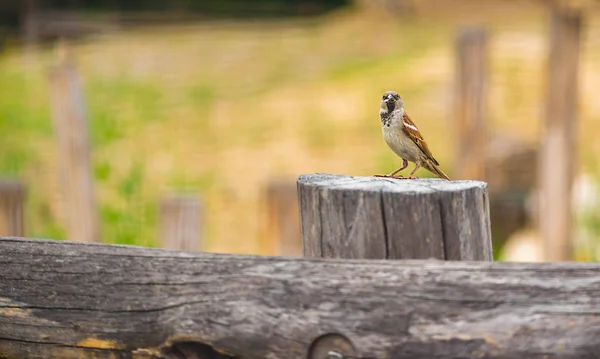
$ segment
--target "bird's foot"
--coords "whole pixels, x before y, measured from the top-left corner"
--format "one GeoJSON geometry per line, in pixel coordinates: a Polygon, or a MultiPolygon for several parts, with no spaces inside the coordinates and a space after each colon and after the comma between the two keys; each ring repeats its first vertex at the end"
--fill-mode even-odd
{"type": "Polygon", "coordinates": [[[407,178],[409,179],[419,179],[419,177],[412,175],[407,178]]]}

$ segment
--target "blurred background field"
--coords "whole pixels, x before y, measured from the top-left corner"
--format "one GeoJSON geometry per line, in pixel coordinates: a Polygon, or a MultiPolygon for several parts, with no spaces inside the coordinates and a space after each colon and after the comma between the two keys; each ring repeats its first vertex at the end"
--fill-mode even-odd
{"type": "MultiPolygon", "coordinates": [[[[205,15],[192,21],[122,25],[69,41],[82,82],[88,116],[95,190],[103,242],[159,246],[158,203],[162,195],[175,192],[196,194],[202,201],[204,250],[215,252],[273,254],[268,244],[264,191],[269,179],[293,181],[299,174],[321,172],[369,176],[376,173],[389,173],[401,163],[382,140],[378,115],[380,97],[385,90],[396,89],[405,101],[407,111],[420,128],[443,169],[452,177],[457,136],[452,121],[455,62],[454,44],[457,31],[462,25],[483,25],[489,32],[489,60],[485,115],[492,137],[505,132],[536,145],[543,118],[548,44],[548,13],[537,1],[412,0],[393,11],[384,1],[343,2],[320,14],[296,16],[304,8],[293,2],[296,10],[259,16],[229,16],[226,8],[213,16],[205,15]]],[[[33,52],[27,50],[7,19],[0,56],[0,175],[16,177],[27,183],[26,236],[66,239],[59,181],[57,153],[49,104],[48,67],[57,61],[54,39],[42,42],[33,52]]],[[[594,10],[586,14],[580,65],[577,183],[575,190],[577,260],[599,259],[600,214],[595,190],[600,174],[600,101],[596,100],[600,79],[600,16],[594,10]]],[[[105,12],[85,7],[80,8],[93,16],[105,12]]],[[[416,174],[429,177],[425,170],[416,174]]]]}

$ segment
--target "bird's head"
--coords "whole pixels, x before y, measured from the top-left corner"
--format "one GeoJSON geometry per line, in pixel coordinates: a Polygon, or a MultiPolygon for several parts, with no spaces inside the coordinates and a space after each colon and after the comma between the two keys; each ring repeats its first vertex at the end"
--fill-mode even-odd
{"type": "Polygon", "coordinates": [[[396,91],[386,91],[383,95],[381,105],[381,110],[389,113],[394,111],[403,107],[403,102],[401,98],[396,91]]]}

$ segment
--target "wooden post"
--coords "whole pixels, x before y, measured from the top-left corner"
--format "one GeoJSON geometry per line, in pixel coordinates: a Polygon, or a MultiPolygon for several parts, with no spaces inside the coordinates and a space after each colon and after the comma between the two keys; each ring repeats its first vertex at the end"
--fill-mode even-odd
{"type": "Polygon", "coordinates": [[[69,239],[86,242],[95,242],[100,240],[97,213],[93,191],[93,180],[91,170],[90,149],[85,106],[82,87],[73,62],[66,44],[62,44],[59,49],[61,57],[59,64],[51,68],[49,77],[50,85],[52,112],[57,140],[65,211],[67,234],[69,239]]]}
{"type": "Polygon", "coordinates": [[[288,256],[302,256],[302,243],[300,235],[300,223],[299,218],[297,189],[295,183],[281,180],[273,180],[268,182],[265,192],[266,210],[266,230],[264,235],[265,241],[268,248],[268,252],[288,256]]]}
{"type": "Polygon", "coordinates": [[[407,180],[370,177],[355,177],[321,174],[299,176],[298,182],[302,235],[305,256],[331,258],[406,259],[416,259],[433,258],[451,260],[469,260],[492,261],[492,253],[487,188],[485,183],[474,181],[447,181],[436,179],[407,180]]]}
{"type": "Polygon", "coordinates": [[[39,7],[38,0],[23,0],[21,3],[20,15],[21,35],[25,46],[26,60],[31,63],[34,50],[37,47],[39,39],[39,7]]]}
{"type": "Polygon", "coordinates": [[[160,204],[161,239],[163,248],[170,249],[188,251],[200,251],[202,248],[202,240],[200,231],[201,207],[200,203],[196,196],[188,195],[181,195],[177,196],[173,196],[163,199],[160,204]]]}
{"type": "Polygon", "coordinates": [[[455,112],[457,146],[454,169],[456,173],[454,177],[458,179],[484,180],[485,171],[484,150],[487,140],[485,121],[485,88],[486,54],[487,48],[485,30],[476,28],[468,28],[460,31],[457,37],[456,48],[457,63],[456,68],[456,79],[455,112]]]}
{"type": "Polygon", "coordinates": [[[557,261],[570,260],[572,256],[570,239],[572,222],[571,203],[576,157],[575,153],[576,133],[576,119],[577,85],[581,22],[580,14],[554,9],[551,16],[550,47],[544,130],[541,141],[539,184],[539,213],[538,217],[540,234],[545,242],[545,256],[547,261],[557,261]]]}
{"type": "Polygon", "coordinates": [[[25,187],[20,181],[14,180],[0,180],[0,235],[5,236],[25,236],[24,215],[24,205],[26,193],[25,187]]]}

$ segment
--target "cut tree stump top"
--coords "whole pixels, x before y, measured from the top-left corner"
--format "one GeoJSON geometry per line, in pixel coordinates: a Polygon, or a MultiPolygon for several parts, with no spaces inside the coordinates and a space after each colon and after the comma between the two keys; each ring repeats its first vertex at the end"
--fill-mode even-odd
{"type": "Polygon", "coordinates": [[[460,192],[474,188],[483,189],[487,189],[486,182],[467,180],[451,181],[435,178],[403,179],[397,179],[369,176],[355,176],[317,173],[298,176],[298,181],[305,185],[319,187],[324,187],[337,189],[378,192],[395,192],[405,194],[410,193],[417,194],[422,193],[445,192],[460,192]]]}
{"type": "Polygon", "coordinates": [[[487,184],[479,181],[449,181],[438,179],[419,179],[415,180],[323,174],[302,175],[298,179],[298,192],[300,204],[304,252],[307,256],[331,258],[410,259],[433,258],[451,260],[492,260],[492,255],[487,184]]]}

